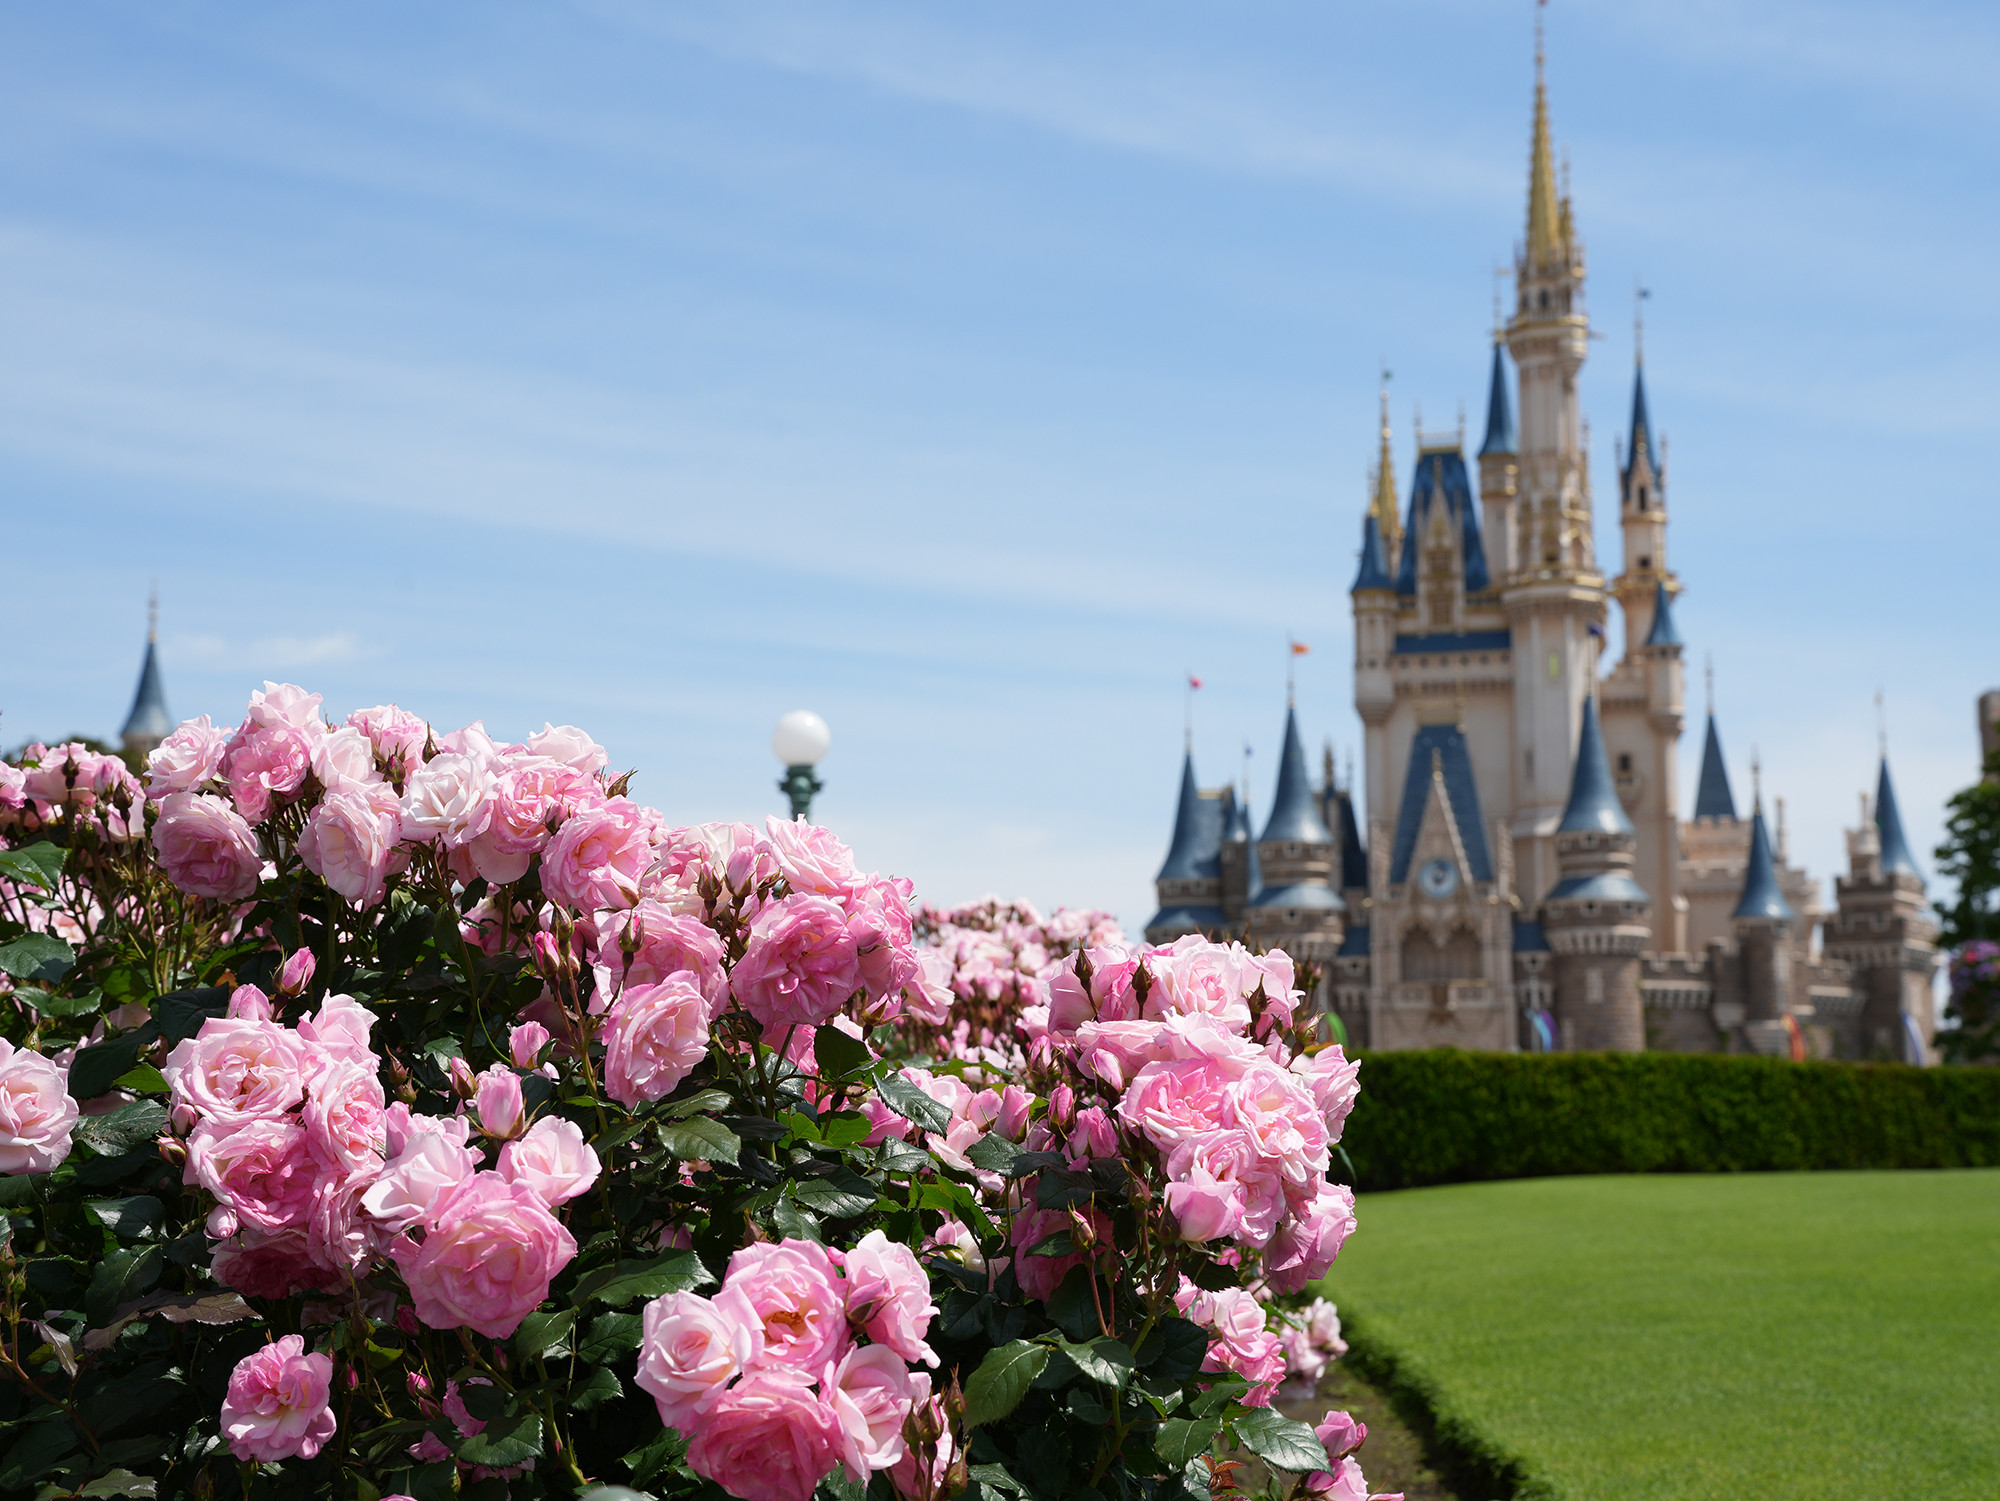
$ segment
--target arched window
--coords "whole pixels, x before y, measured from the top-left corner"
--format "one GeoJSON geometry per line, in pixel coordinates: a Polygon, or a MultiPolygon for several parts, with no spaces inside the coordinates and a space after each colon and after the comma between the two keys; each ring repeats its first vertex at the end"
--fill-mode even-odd
{"type": "Polygon", "coordinates": [[[1437,983],[1455,980],[1476,980],[1484,977],[1480,945],[1474,934],[1462,929],[1453,930],[1441,947],[1428,929],[1417,925],[1406,934],[1402,949],[1402,977],[1405,982],[1437,983]]]}

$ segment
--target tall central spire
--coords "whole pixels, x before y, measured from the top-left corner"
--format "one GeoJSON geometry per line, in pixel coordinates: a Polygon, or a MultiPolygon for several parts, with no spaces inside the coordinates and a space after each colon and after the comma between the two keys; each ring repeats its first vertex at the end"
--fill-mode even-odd
{"type": "Polygon", "coordinates": [[[1560,266],[1566,258],[1563,214],[1557,188],[1547,107],[1543,55],[1538,11],[1535,98],[1531,150],[1531,168],[1527,232],[1527,261],[1531,270],[1560,266]]]}
{"type": "Polygon", "coordinates": [[[1393,557],[1400,542],[1399,510],[1393,462],[1388,389],[1385,381],[1381,391],[1380,445],[1374,486],[1369,509],[1375,520],[1385,549],[1393,557]]]}

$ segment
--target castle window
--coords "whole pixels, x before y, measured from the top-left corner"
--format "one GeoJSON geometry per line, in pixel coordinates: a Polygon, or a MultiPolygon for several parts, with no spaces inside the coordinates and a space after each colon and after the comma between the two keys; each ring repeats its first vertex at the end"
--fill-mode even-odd
{"type": "Polygon", "coordinates": [[[1413,927],[1405,938],[1402,948],[1402,977],[1405,982],[1436,983],[1481,978],[1483,971],[1479,941],[1473,934],[1462,929],[1454,930],[1442,946],[1435,943],[1429,931],[1421,927],[1413,927]]]}
{"type": "Polygon", "coordinates": [[[1620,753],[1618,760],[1618,769],[1620,773],[1630,773],[1632,769],[1632,756],[1628,753],[1620,753]]]}
{"type": "Polygon", "coordinates": [[[1639,560],[1639,568],[1642,570],[1649,570],[1652,566],[1652,559],[1648,556],[1642,556],[1639,560]]]}
{"type": "Polygon", "coordinates": [[[1538,305],[1541,310],[1546,310],[1549,306],[1549,296],[1548,291],[1544,290],[1539,293],[1538,305]]]}

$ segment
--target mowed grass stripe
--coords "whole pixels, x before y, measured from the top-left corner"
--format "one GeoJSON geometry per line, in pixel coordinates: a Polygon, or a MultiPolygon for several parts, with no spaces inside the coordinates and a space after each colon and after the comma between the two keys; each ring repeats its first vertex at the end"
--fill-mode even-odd
{"type": "Polygon", "coordinates": [[[1327,1294],[1435,1387],[1441,1402],[1562,1495],[1605,1501],[1693,1497],[2000,1496],[2000,1169],[1962,1171],[1583,1177],[1457,1185],[1362,1196],[1359,1227],[1325,1285],[1327,1294]]]}

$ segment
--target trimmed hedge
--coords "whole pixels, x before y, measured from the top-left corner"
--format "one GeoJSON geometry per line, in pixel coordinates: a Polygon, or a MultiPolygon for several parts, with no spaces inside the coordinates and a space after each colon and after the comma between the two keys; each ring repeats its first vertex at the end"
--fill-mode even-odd
{"type": "Polygon", "coordinates": [[[1362,1088],[1343,1137],[1361,1191],[1455,1182],[1575,1174],[2000,1166],[2000,1069],[1788,1061],[1758,1057],[1661,1053],[1500,1054],[1444,1050],[1363,1053],[1362,1088]]]}

